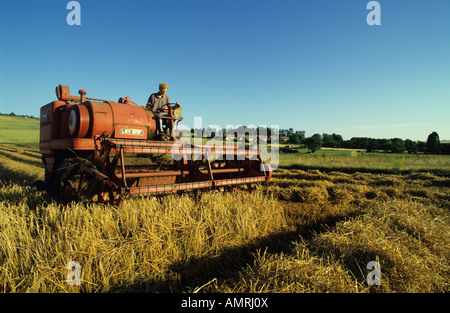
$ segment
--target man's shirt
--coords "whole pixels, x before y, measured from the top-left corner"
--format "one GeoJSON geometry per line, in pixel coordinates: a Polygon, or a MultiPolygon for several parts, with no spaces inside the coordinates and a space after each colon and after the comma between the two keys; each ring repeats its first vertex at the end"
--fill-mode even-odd
{"type": "Polygon", "coordinates": [[[152,110],[153,113],[157,114],[162,113],[166,106],[166,104],[170,104],[170,99],[168,95],[166,94],[162,95],[162,96],[157,93],[153,93],[155,94],[151,94],[149,98],[147,103],[146,108],[152,110]]]}

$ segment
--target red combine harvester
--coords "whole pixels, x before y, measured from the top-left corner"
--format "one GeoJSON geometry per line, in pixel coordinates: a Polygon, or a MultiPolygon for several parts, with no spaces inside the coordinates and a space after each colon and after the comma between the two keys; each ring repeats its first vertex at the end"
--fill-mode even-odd
{"type": "Polygon", "coordinates": [[[72,201],[85,200],[116,205],[121,201],[123,195],[150,194],[217,189],[223,190],[239,185],[246,185],[249,190],[254,183],[269,181],[272,172],[270,165],[263,162],[257,150],[242,151],[237,145],[226,146],[227,155],[211,160],[202,153],[200,158],[192,157],[195,151],[205,151],[206,147],[188,143],[189,149],[180,149],[175,155],[172,148],[179,138],[174,135],[182,118],[180,105],[167,105],[166,116],[158,116],[164,121],[167,133],[171,136],[169,141],[157,140],[155,113],[131,102],[128,97],[120,98],[117,102],[86,97],[86,91],[80,89],[79,96],[70,95],[69,87],[60,85],[56,89],[57,100],[40,108],[40,149],[45,167],[45,182],[48,190],[58,196],[62,203],[66,204],[72,201]]]}

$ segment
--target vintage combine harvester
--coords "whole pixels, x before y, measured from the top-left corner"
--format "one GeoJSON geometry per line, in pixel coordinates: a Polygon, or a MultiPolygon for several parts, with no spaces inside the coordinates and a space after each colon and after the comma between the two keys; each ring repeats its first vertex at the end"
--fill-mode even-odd
{"type": "Polygon", "coordinates": [[[155,116],[153,112],[135,104],[128,97],[120,98],[117,102],[86,97],[86,91],[80,89],[79,96],[70,95],[69,86],[58,85],[56,89],[57,100],[40,108],[40,149],[45,167],[45,182],[48,190],[58,196],[61,202],[66,204],[72,201],[84,200],[117,205],[125,194],[159,194],[175,192],[233,188],[235,186],[246,186],[248,190],[256,183],[267,181],[271,178],[271,166],[262,161],[258,151],[248,149],[243,151],[234,144],[226,147],[227,156],[217,157],[213,160],[207,157],[209,153],[203,153],[200,158],[193,157],[194,151],[205,151],[206,146],[188,144],[189,149],[180,149],[174,154],[173,146],[179,138],[175,136],[181,116],[180,106],[167,105],[166,116],[155,116]],[[157,130],[155,117],[163,119],[170,141],[157,140],[157,130]]]}

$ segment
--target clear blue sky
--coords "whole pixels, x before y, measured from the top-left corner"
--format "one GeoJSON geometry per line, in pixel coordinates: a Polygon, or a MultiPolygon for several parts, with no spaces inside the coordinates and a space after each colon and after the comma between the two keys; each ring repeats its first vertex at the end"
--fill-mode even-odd
{"type": "Polygon", "coordinates": [[[39,107],[55,99],[54,88],[59,84],[69,85],[73,95],[80,89],[87,89],[87,96],[115,100],[128,95],[135,102],[143,106],[151,92],[156,92],[159,82],[168,82],[170,100],[180,102],[183,108],[184,124],[193,128],[195,115],[203,117],[203,127],[213,123],[223,127],[230,125],[272,125],[306,131],[307,137],[317,133],[337,133],[348,139],[354,136],[366,136],[374,138],[406,138],[425,141],[429,133],[437,130],[441,140],[450,139],[450,0],[379,0],[381,7],[381,26],[369,26],[366,22],[368,0],[158,0],[123,0],[117,1],[81,0],[81,26],[69,26],[66,22],[68,0],[0,0],[0,112],[39,116],[39,107]]]}

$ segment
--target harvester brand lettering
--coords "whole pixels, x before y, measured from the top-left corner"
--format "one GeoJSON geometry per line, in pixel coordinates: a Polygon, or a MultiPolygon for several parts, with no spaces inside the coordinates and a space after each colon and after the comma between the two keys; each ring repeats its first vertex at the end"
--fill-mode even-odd
{"type": "Polygon", "coordinates": [[[268,308],[268,306],[267,302],[268,298],[228,298],[225,304],[225,307],[234,308],[247,308],[251,309],[256,308],[268,308]]]}
{"type": "Polygon", "coordinates": [[[143,135],[143,130],[141,129],[132,129],[124,128],[120,128],[120,134],[133,135],[143,135]]]}
{"type": "Polygon", "coordinates": [[[69,10],[73,10],[68,13],[66,20],[68,25],[72,26],[75,25],[81,25],[81,7],[79,2],[77,1],[71,1],[67,3],[66,9],[69,10]]]}
{"type": "Polygon", "coordinates": [[[200,300],[195,299],[191,299],[189,296],[187,300],[182,300],[181,307],[184,308],[207,308],[210,310],[212,310],[214,306],[215,302],[215,300],[204,300],[198,299],[200,300]]]}

